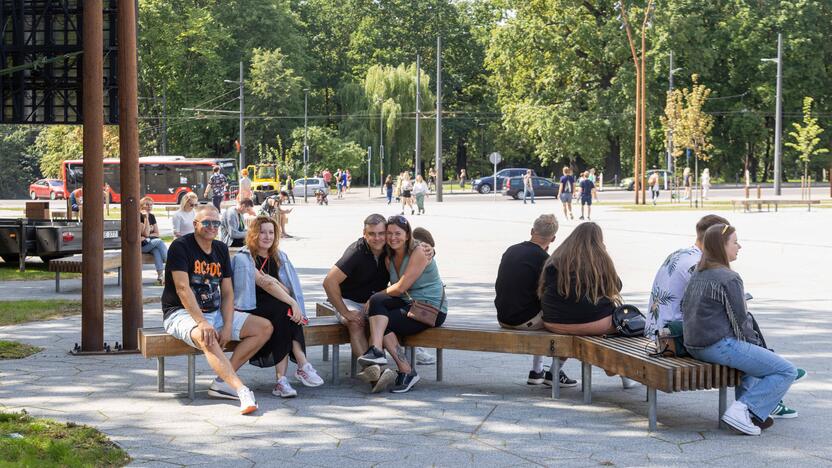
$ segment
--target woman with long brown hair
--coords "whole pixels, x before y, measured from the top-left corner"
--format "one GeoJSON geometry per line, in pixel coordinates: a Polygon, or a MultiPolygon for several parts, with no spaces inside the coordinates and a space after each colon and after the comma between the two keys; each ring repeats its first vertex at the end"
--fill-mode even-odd
{"type": "Polygon", "coordinates": [[[721,417],[722,421],[741,432],[750,435],[759,435],[763,429],[774,423],[770,416],[799,374],[793,364],[763,346],[758,333],[754,330],[753,319],[746,310],[744,285],[740,275],[730,268],[730,263],[736,260],[740,249],[735,228],[728,224],[715,224],[707,229],[703,238],[702,256],[687,286],[681,302],[685,346],[692,356],[700,360],[734,368],[743,371],[741,383],[735,390],[736,400],[721,417]]]}
{"type": "Polygon", "coordinates": [[[323,381],[306,358],[304,337],[302,325],[305,319],[303,294],[298,276],[287,255],[279,249],[280,228],[274,218],[262,215],[255,218],[248,229],[245,247],[232,258],[235,309],[268,319],[272,324],[274,330],[270,339],[248,362],[257,367],[275,367],[276,381],[272,394],[284,398],[297,396],[286,376],[289,358],[298,363],[294,377],[306,386],[312,387],[322,385],[323,381]]]}
{"type": "Polygon", "coordinates": [[[600,226],[592,222],[586,222],[578,225],[575,229],[551,255],[544,265],[538,288],[545,328],[553,333],[575,335],[601,335],[614,332],[612,321],[612,314],[616,307],[622,303],[620,293],[622,284],[611,258],[606,251],[600,226]]]}

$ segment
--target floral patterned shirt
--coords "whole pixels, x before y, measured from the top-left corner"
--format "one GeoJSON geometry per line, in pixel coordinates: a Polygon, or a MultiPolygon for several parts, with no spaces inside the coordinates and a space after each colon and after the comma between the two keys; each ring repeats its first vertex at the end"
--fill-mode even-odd
{"type": "Polygon", "coordinates": [[[649,299],[647,321],[645,328],[645,336],[652,337],[668,322],[676,320],[682,320],[681,301],[687,285],[702,255],[700,248],[693,246],[688,248],[680,249],[670,254],[665,260],[655,276],[649,299]]]}

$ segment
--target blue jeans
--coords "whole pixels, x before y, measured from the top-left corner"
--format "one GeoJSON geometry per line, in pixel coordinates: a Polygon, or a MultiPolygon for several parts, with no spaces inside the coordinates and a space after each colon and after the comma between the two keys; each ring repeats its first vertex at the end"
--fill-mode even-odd
{"type": "Polygon", "coordinates": [[[157,272],[163,272],[165,268],[165,264],[167,257],[167,248],[165,242],[158,238],[146,239],[147,243],[141,247],[141,253],[151,253],[154,257],[155,268],[157,272]]]}
{"type": "Polygon", "coordinates": [[[523,197],[523,202],[526,203],[526,199],[530,194],[531,200],[531,202],[534,203],[534,190],[531,188],[524,188],[523,197]]]}
{"type": "Polygon", "coordinates": [[[223,195],[216,195],[212,197],[212,203],[219,211],[220,209],[222,200],[223,202],[224,197],[223,195]]]}
{"type": "Polygon", "coordinates": [[[731,337],[726,337],[703,349],[697,349],[687,348],[691,355],[700,360],[727,366],[741,370],[744,374],[740,384],[735,390],[736,400],[743,402],[755,416],[761,420],[765,420],[783,398],[793,382],[797,375],[795,366],[783,358],[768,349],[747,342],[743,342],[731,337]]]}
{"type": "Polygon", "coordinates": [[[386,196],[388,204],[390,204],[392,201],[393,190],[392,187],[390,187],[386,189],[386,196]]]}

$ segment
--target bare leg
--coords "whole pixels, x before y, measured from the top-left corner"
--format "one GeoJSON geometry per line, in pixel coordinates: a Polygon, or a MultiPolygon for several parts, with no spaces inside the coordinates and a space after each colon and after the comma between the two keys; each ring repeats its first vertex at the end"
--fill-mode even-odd
{"type": "Polygon", "coordinates": [[[209,365],[220,378],[226,382],[233,388],[237,390],[244,386],[243,382],[238,377],[232,364],[219,345],[216,341],[210,346],[205,346],[204,342],[202,342],[201,333],[198,328],[194,328],[191,332],[192,341],[203,351],[209,365]]]}
{"type": "Polygon", "coordinates": [[[399,356],[397,351],[399,344],[399,342],[395,333],[389,333],[383,337],[383,342],[384,346],[391,355],[396,364],[399,371],[408,374],[412,371],[412,369],[408,361],[403,356],[399,356]]]}
{"type": "Polygon", "coordinates": [[[286,375],[286,373],[288,366],[289,358],[288,360],[288,353],[281,361],[276,364],[275,368],[276,376],[276,380],[278,380],[282,377],[286,375]]]}
{"type": "Polygon", "coordinates": [[[273,330],[272,324],[266,319],[258,316],[250,315],[245,321],[241,330],[241,340],[235,349],[230,361],[234,369],[237,370],[255,354],[268,341],[272,334],[273,330]]]}
{"type": "Polygon", "coordinates": [[[346,322],[350,338],[352,354],[357,357],[359,357],[365,353],[369,347],[368,341],[367,339],[365,325],[363,322],[358,324],[353,322],[346,322]]]}
{"type": "Polygon", "coordinates": [[[299,342],[293,340],[292,345],[292,352],[297,362],[297,367],[302,368],[308,361],[304,352],[299,342]]]}
{"type": "Polygon", "coordinates": [[[378,349],[382,349],[383,345],[383,335],[389,321],[389,317],[382,315],[377,315],[369,317],[370,329],[370,344],[378,349]]]}

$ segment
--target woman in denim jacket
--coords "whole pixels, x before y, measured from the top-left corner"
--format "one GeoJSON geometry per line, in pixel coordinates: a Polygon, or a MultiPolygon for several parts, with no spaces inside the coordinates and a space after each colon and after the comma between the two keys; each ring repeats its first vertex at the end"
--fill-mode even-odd
{"type": "Polygon", "coordinates": [[[267,216],[257,216],[249,228],[246,239],[246,247],[232,258],[235,309],[266,318],[271,321],[274,331],[271,338],[249,362],[256,367],[275,367],[277,381],[272,393],[283,398],[293,397],[297,395],[286,377],[288,362],[291,356],[298,366],[294,376],[306,386],[315,387],[324,383],[306,357],[302,324],[305,323],[303,294],[297,273],[285,253],[278,250],[279,228],[274,219],[267,216]]]}
{"type": "Polygon", "coordinates": [[[740,385],[736,387],[736,400],[721,417],[722,421],[744,434],[759,435],[763,429],[774,423],[770,416],[799,374],[793,364],[763,346],[759,336],[753,327],[753,321],[746,310],[744,286],[741,277],[728,265],[736,259],[740,248],[734,227],[727,224],[715,224],[707,229],[703,237],[703,252],[699,263],[685,290],[681,304],[683,318],[685,346],[692,356],[703,361],[727,366],[743,371],[743,376],[740,385]]]}

